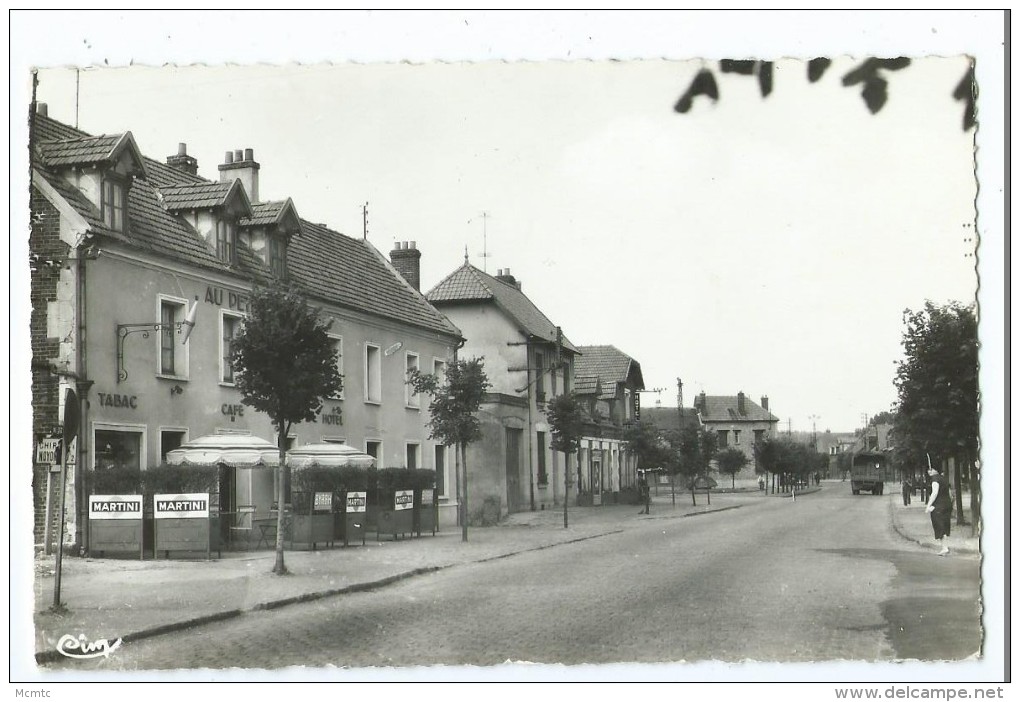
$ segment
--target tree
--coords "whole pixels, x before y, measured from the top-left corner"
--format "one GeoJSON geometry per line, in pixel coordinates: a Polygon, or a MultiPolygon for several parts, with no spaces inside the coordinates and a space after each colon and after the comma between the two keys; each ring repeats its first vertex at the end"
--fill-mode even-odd
{"type": "Polygon", "coordinates": [[[717,455],[718,471],[723,474],[727,474],[731,476],[731,486],[735,488],[735,475],[748,464],[748,460],[745,454],[738,449],[732,447],[723,450],[717,455]]]}
{"type": "Polygon", "coordinates": [[[652,423],[646,420],[642,420],[625,426],[622,437],[630,454],[636,456],[639,468],[649,468],[662,466],[664,462],[663,453],[664,449],[658,428],[652,423]]]}
{"type": "Polygon", "coordinates": [[[962,509],[962,473],[967,472],[971,489],[972,527],[977,530],[980,517],[980,495],[979,472],[975,463],[979,446],[979,405],[977,321],[972,309],[957,302],[939,306],[927,301],[921,311],[904,311],[903,360],[898,362],[894,383],[898,392],[897,418],[894,429],[900,458],[914,465],[926,466],[928,455],[936,466],[953,458],[957,467],[954,473],[958,524],[965,524],[962,509]]]}
{"type": "MultiPolygon", "coordinates": [[[[868,58],[841,77],[843,87],[861,86],[861,95],[868,110],[873,114],[880,112],[887,100],[888,72],[906,69],[911,63],[911,59],[904,57],[890,58],[868,58]]],[[[719,72],[723,74],[731,73],[756,78],[763,98],[772,93],[774,68],[774,62],[768,61],[722,59],[719,63],[719,72]]],[[[719,99],[720,93],[713,70],[704,67],[695,76],[689,86],[674,105],[674,110],[679,113],[686,113],[692,108],[694,99],[700,96],[708,97],[714,102],[719,99]]],[[[952,94],[953,99],[964,103],[962,124],[964,132],[970,130],[976,123],[976,86],[973,60],[952,94]]],[[[822,78],[833,62],[828,58],[820,57],[808,61],[806,74],[809,82],[816,83],[822,78]]]]}
{"type": "Polygon", "coordinates": [[[692,503],[696,504],[694,485],[696,479],[701,476],[706,476],[710,470],[712,461],[718,449],[718,440],[715,432],[691,424],[684,426],[682,430],[666,432],[666,439],[673,453],[673,460],[667,463],[667,468],[675,475],[682,475],[691,491],[692,503]]]}
{"type": "MultiPolygon", "coordinates": [[[[574,393],[568,392],[555,397],[547,404],[546,414],[551,430],[552,437],[550,443],[552,450],[560,451],[568,455],[578,452],[584,431],[585,416],[582,404],[574,393]]],[[[569,470],[564,469],[564,528],[568,528],[569,470]]]]}
{"type": "Polygon", "coordinates": [[[459,518],[462,528],[462,541],[468,541],[468,493],[466,447],[481,438],[481,425],[476,415],[490,385],[484,370],[484,357],[467,360],[458,359],[449,364],[442,379],[433,374],[424,374],[417,370],[410,371],[407,381],[416,392],[431,395],[429,426],[431,430],[430,438],[438,439],[446,446],[454,445],[459,457],[456,468],[456,478],[459,507],[459,518]]]}
{"type": "Polygon", "coordinates": [[[338,368],[335,344],[328,334],[331,323],[323,320],[297,291],[282,285],[254,289],[250,299],[250,309],[231,345],[231,361],[236,386],[242,397],[242,403],[268,415],[277,431],[280,464],[277,474],[278,515],[274,574],[283,575],[288,572],[284,562],[285,504],[289,469],[286,463],[286,439],[293,424],[314,419],[324,399],[342,392],[343,382],[338,368]]]}

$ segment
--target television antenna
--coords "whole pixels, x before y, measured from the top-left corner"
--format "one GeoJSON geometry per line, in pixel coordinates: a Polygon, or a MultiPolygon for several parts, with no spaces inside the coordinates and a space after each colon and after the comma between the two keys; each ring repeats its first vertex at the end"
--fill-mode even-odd
{"type": "Polygon", "coordinates": [[[487,272],[486,259],[492,255],[487,250],[487,219],[491,217],[490,213],[483,211],[477,216],[468,220],[468,224],[478,220],[480,218],[483,223],[483,250],[481,254],[479,254],[483,261],[483,272],[487,272]]]}
{"type": "Polygon", "coordinates": [[[655,404],[656,407],[661,407],[661,394],[666,388],[655,388],[653,389],[638,390],[639,393],[656,393],[657,398],[655,404]]]}

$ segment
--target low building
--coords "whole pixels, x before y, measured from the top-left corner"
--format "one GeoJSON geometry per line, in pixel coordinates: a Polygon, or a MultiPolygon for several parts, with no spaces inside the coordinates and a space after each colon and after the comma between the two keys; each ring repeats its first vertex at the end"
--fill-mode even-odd
{"type": "Polygon", "coordinates": [[[769,411],[769,401],[767,396],[762,396],[760,405],[754,402],[741,391],[736,396],[708,396],[703,392],[696,396],[693,404],[698,413],[704,428],[716,434],[718,449],[736,448],[742,451],[748,459],[748,466],[735,476],[738,479],[754,478],[755,472],[755,457],[754,446],[761,441],[775,435],[779,419],[769,411]]]}
{"type": "MultiPolygon", "coordinates": [[[[331,322],[344,388],[340,395],[326,399],[316,420],[295,426],[286,440],[292,445],[323,442],[346,442],[375,456],[380,467],[434,468],[444,502],[453,505],[447,450],[429,439],[427,405],[404,383],[409,368],[440,369],[449,362],[462,338],[458,329],[420,294],[367,239],[348,237],[323,225],[302,220],[291,198],[263,199],[259,186],[260,166],[250,148],[227,153],[216,181],[203,178],[183,143],[164,163],[141,155],[131,134],[92,136],[47,117],[41,106],[31,120],[31,250],[33,434],[37,444],[59,433],[66,389],[76,390],[80,403],[80,435],[68,458],[81,470],[71,471],[66,515],[70,534],[84,546],[88,476],[112,466],[123,465],[147,469],[185,441],[213,433],[249,433],[274,442],[277,438],[268,417],[242,404],[229,362],[232,339],[245,315],[252,286],[281,280],[299,289],[331,322]]],[[[248,504],[265,513],[280,499],[268,471],[224,471],[218,488],[221,512],[248,504]]],[[[34,465],[36,543],[51,543],[59,488],[49,460],[34,465]]]]}

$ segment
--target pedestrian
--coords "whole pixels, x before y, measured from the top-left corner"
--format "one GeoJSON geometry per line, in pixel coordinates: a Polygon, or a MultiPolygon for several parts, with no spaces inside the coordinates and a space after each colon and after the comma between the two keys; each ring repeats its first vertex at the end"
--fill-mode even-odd
{"type": "Polygon", "coordinates": [[[904,506],[909,506],[911,503],[911,495],[913,487],[910,478],[905,475],[902,480],[902,497],[904,506]]]}
{"type": "Polygon", "coordinates": [[[930,516],[935,540],[940,547],[939,555],[944,556],[950,552],[949,548],[944,539],[950,535],[950,527],[952,508],[952,498],[949,486],[937,468],[929,464],[928,474],[931,482],[931,491],[927,503],[926,511],[930,516]]]}
{"type": "Polygon", "coordinates": [[[639,487],[640,497],[643,503],[644,507],[643,511],[638,514],[650,514],[650,491],[645,472],[641,472],[639,478],[639,487]]]}
{"type": "Polygon", "coordinates": [[[765,480],[764,475],[759,475],[758,478],[758,487],[759,491],[764,491],[765,489],[765,480]]]}

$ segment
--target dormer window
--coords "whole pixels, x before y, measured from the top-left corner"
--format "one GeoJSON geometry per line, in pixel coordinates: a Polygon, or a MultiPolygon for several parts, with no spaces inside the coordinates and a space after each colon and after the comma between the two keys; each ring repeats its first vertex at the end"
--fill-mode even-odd
{"type": "Polygon", "coordinates": [[[222,261],[229,264],[236,264],[236,230],[232,222],[220,219],[216,222],[216,245],[217,257],[222,261]]]}
{"type": "Polygon", "coordinates": [[[268,264],[273,275],[281,279],[285,277],[286,271],[286,247],[283,241],[278,237],[270,236],[268,241],[269,257],[268,264]]]}
{"type": "Polygon", "coordinates": [[[126,214],[125,201],[125,184],[121,181],[107,175],[102,182],[101,211],[105,225],[114,231],[122,233],[125,229],[126,214]]]}

